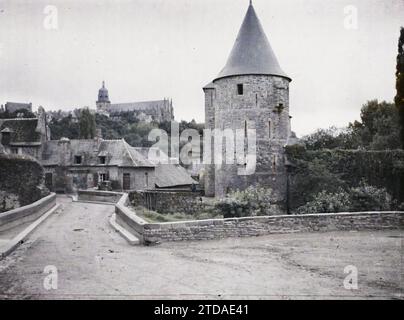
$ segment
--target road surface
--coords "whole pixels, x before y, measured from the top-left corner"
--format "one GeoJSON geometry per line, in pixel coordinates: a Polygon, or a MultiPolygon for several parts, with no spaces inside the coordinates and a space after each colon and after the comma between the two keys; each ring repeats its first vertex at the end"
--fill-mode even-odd
{"type": "MultiPolygon", "coordinates": [[[[68,197],[57,197],[62,207],[32,234],[27,242],[0,263],[0,299],[193,299],[266,299],[375,298],[398,299],[403,298],[403,231],[321,233],[276,235],[253,238],[231,239],[216,241],[171,243],[151,247],[131,246],[112,229],[108,222],[114,206],[72,202],[68,197]],[[346,277],[354,277],[353,269],[343,270],[348,266],[353,266],[358,272],[358,289],[346,289],[343,282],[346,277]],[[49,287],[49,275],[53,276],[52,283],[56,288],[49,287]],[[45,268],[54,271],[50,274],[44,272],[45,268]]],[[[355,283],[355,278],[349,278],[351,286],[355,283]]]]}

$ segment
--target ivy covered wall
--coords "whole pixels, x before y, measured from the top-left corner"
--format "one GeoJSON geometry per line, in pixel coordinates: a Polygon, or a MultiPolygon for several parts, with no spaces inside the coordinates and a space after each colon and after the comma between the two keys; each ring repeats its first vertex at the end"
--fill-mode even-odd
{"type": "Polygon", "coordinates": [[[336,192],[341,188],[345,189],[358,186],[361,181],[365,181],[370,185],[381,188],[385,188],[393,197],[399,203],[404,202],[404,150],[390,150],[380,151],[358,150],[341,150],[337,149],[329,150],[307,150],[302,146],[292,146],[287,148],[286,153],[291,166],[289,169],[289,205],[292,210],[312,200],[314,195],[324,190],[328,192],[336,192]]]}
{"type": "Polygon", "coordinates": [[[0,154],[0,212],[1,212],[13,209],[17,207],[24,206],[34,202],[49,194],[49,191],[44,186],[44,171],[41,165],[34,159],[26,156],[0,154]]]}

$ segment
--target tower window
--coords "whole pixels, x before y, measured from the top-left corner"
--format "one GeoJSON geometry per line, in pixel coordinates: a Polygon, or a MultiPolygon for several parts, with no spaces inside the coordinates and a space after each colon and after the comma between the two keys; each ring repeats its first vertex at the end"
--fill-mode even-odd
{"type": "Polygon", "coordinates": [[[271,129],[272,131],[271,121],[268,121],[268,136],[271,140],[272,136],[272,134],[271,129]]]}
{"type": "Polygon", "coordinates": [[[272,169],[274,173],[276,170],[277,160],[277,156],[275,155],[273,155],[273,160],[272,158],[273,163],[272,164],[272,169]]]}
{"type": "Polygon", "coordinates": [[[248,136],[248,124],[246,119],[244,122],[244,135],[246,139],[248,136]]]}
{"type": "Polygon", "coordinates": [[[77,154],[74,158],[74,163],[79,165],[82,164],[82,156],[77,156],[77,154]]]}
{"type": "Polygon", "coordinates": [[[238,95],[243,95],[244,93],[244,89],[243,84],[239,84],[238,83],[237,88],[238,95]]]}

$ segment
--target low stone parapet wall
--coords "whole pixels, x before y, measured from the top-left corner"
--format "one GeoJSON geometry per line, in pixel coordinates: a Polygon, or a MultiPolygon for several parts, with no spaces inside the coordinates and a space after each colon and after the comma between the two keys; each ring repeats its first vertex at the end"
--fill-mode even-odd
{"type": "Polygon", "coordinates": [[[117,203],[122,196],[123,194],[124,193],[106,191],[90,190],[78,190],[77,195],[77,200],[80,201],[102,202],[109,203],[117,203]]]}
{"type": "Polygon", "coordinates": [[[364,212],[358,213],[318,214],[254,217],[223,219],[204,220],[198,221],[163,223],[147,223],[140,226],[135,222],[130,220],[130,215],[127,215],[127,220],[126,222],[129,227],[135,224],[138,228],[137,232],[142,232],[142,241],[145,243],[158,243],[172,241],[199,240],[206,240],[236,237],[252,237],[273,234],[311,232],[348,231],[358,231],[392,229],[404,229],[404,212],[364,212]]]}
{"type": "Polygon", "coordinates": [[[0,213],[0,233],[16,227],[22,224],[34,221],[56,205],[56,195],[57,194],[53,193],[31,204],[8,211],[0,213]]]}
{"type": "Polygon", "coordinates": [[[115,206],[116,223],[117,223],[133,234],[139,239],[141,243],[145,242],[143,237],[144,231],[144,226],[148,223],[137,216],[135,212],[126,206],[129,204],[129,196],[125,192],[115,206]]]}

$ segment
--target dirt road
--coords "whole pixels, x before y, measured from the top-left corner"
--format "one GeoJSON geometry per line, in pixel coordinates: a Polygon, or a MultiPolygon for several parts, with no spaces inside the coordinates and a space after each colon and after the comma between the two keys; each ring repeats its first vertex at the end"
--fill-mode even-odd
{"type": "Polygon", "coordinates": [[[51,299],[84,299],[93,298],[129,299],[184,298],[253,299],[372,298],[385,298],[390,299],[404,297],[403,231],[324,233],[277,235],[263,237],[200,242],[169,243],[154,247],[130,246],[108,225],[108,218],[113,212],[113,206],[70,202],[69,198],[59,197],[62,208],[48,219],[20,248],[0,263],[0,298],[51,299]],[[358,269],[358,290],[345,290],[343,283],[346,276],[344,269],[348,264],[358,269]],[[48,274],[43,272],[46,266],[55,266],[57,271],[57,289],[45,289],[44,282],[48,274]]]}

